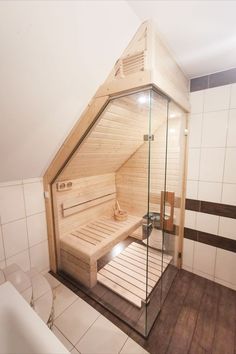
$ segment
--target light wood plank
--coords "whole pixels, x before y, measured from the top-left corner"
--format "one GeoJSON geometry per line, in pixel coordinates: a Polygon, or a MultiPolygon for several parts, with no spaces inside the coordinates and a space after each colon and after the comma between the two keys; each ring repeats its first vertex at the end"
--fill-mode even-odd
{"type": "Polygon", "coordinates": [[[126,281],[103,268],[98,273],[104,276],[105,276],[110,279],[114,282],[121,286],[125,289],[129,291],[133,294],[138,296],[142,299],[145,300],[146,298],[146,292],[137,287],[133,285],[126,281]]]}
{"type": "MultiPolygon", "coordinates": [[[[109,261],[109,263],[103,269],[107,270],[108,271],[118,277],[125,280],[126,282],[131,284],[145,292],[146,292],[146,284],[143,282],[131,276],[125,272],[122,271],[116,267],[112,266],[109,261]]],[[[148,292],[149,294],[152,289],[149,285],[148,287],[148,292]]]]}
{"type": "MultiPolygon", "coordinates": [[[[109,262],[109,266],[110,265],[115,268],[118,269],[124,273],[127,273],[135,279],[139,280],[141,282],[146,285],[146,274],[142,274],[142,273],[137,271],[137,267],[135,270],[131,270],[130,268],[126,269],[128,268],[123,264],[122,266],[119,262],[118,263],[116,257],[113,261],[109,262]]],[[[152,287],[155,286],[156,282],[150,279],[148,279],[148,284],[152,286],[152,287]]]]}
{"type": "Polygon", "coordinates": [[[114,282],[108,278],[99,273],[98,274],[98,281],[102,284],[106,286],[118,294],[123,298],[124,298],[133,304],[134,304],[138,307],[141,308],[142,304],[142,299],[135,295],[136,294],[131,293],[124,288],[114,282]]]}
{"type": "MultiPolygon", "coordinates": [[[[147,263],[146,257],[141,255],[140,255],[136,252],[131,249],[125,249],[124,253],[132,258],[133,258],[142,263],[147,263]]],[[[153,266],[151,267],[156,268],[161,271],[162,271],[162,262],[154,262],[153,259],[148,259],[148,265],[153,266]]]]}
{"type": "Polygon", "coordinates": [[[63,212],[63,216],[66,217],[76,213],[78,213],[90,208],[97,206],[105,202],[116,199],[116,194],[114,193],[109,195],[108,195],[92,200],[88,202],[77,205],[72,206],[67,209],[64,208],[64,206],[62,206],[63,212]]]}
{"type": "MultiPolygon", "coordinates": [[[[134,264],[136,263],[127,262],[124,258],[117,256],[115,257],[114,262],[118,263],[119,264],[123,267],[124,267],[128,270],[132,270],[145,277],[146,277],[146,270],[136,265],[134,264]]],[[[154,282],[157,282],[160,276],[152,274],[149,270],[148,275],[148,279],[154,282]]]]}
{"type": "Polygon", "coordinates": [[[99,240],[96,238],[92,237],[86,233],[85,233],[83,229],[80,229],[80,231],[73,231],[72,234],[74,234],[74,235],[82,238],[91,242],[91,243],[98,244],[102,241],[100,240],[99,240]]]}
{"type": "MultiPolygon", "coordinates": [[[[168,263],[172,260],[172,256],[168,255],[163,253],[163,257],[166,263],[168,263]]],[[[158,251],[155,250],[150,247],[149,246],[148,252],[154,256],[155,256],[158,251]]],[[[142,249],[144,249],[142,248],[147,246],[143,246],[137,243],[131,245],[137,248],[142,249]]]]}
{"type": "MultiPolygon", "coordinates": [[[[131,257],[123,252],[122,253],[117,256],[117,257],[122,259],[126,261],[131,264],[133,264],[137,267],[143,269],[144,264],[146,268],[146,263],[140,262],[140,260],[137,261],[137,260],[131,257]]],[[[150,274],[152,274],[160,277],[162,273],[161,274],[161,270],[152,267],[150,264],[148,269],[150,274]]]]}
{"type": "Polygon", "coordinates": [[[148,254],[148,258],[155,263],[160,264],[162,264],[162,262],[165,264],[169,264],[169,260],[168,260],[159,252],[158,251],[154,253],[155,252],[150,252],[150,248],[145,246],[143,248],[137,247],[136,246],[132,244],[130,248],[131,249],[141,256],[143,257],[143,256],[147,257],[147,252],[148,254]]]}

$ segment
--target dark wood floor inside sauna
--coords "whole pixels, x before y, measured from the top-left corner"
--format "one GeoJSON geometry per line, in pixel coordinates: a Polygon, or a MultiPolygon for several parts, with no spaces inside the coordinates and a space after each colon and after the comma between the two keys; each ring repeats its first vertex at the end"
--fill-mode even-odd
{"type": "MultiPolygon", "coordinates": [[[[236,292],[218,284],[183,270],[178,271],[175,277],[175,268],[170,266],[164,274],[167,280],[166,285],[172,280],[172,285],[169,291],[161,311],[150,333],[148,339],[145,339],[110,312],[115,308],[119,308],[121,317],[126,316],[137,324],[137,315],[140,311],[117,295],[107,289],[98,285],[97,292],[97,296],[104,296],[110,306],[110,310],[106,309],[81,291],[71,282],[63,278],[59,277],[61,281],[75,292],[82,298],[125,332],[151,354],[162,354],[166,353],[171,354],[236,354],[236,292]]],[[[99,268],[103,266],[113,257],[115,252],[109,254],[99,263],[99,268]]],[[[124,242],[124,247],[134,240],[129,239],[124,242]]],[[[149,316],[156,313],[150,307],[149,312],[149,316]]],[[[158,306],[158,300],[152,302],[152,306],[158,306]]],[[[139,323],[143,324],[143,319],[141,315],[139,323]]],[[[156,299],[160,298],[157,293],[156,299]]]]}

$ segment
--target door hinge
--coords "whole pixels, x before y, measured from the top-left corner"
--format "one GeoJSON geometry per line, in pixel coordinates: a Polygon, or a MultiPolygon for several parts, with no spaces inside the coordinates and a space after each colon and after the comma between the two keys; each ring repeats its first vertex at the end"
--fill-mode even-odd
{"type": "Polygon", "coordinates": [[[44,191],[44,197],[45,199],[49,199],[49,192],[48,191],[44,191]]]}
{"type": "Polygon", "coordinates": [[[154,135],[153,134],[149,135],[151,134],[145,134],[143,137],[144,141],[154,141],[154,135]]]}

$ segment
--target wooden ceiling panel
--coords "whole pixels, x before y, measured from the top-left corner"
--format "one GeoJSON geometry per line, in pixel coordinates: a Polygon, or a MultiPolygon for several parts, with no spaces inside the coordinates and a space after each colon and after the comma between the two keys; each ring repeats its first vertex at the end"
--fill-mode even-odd
{"type": "Polygon", "coordinates": [[[58,180],[64,180],[116,172],[135,152],[143,143],[143,136],[148,133],[149,129],[150,107],[151,105],[152,121],[152,131],[156,130],[163,122],[166,118],[166,112],[167,102],[159,96],[152,95],[151,102],[149,95],[150,91],[132,94],[128,96],[114,99],[110,102],[93,127],[87,136],[74,154],[61,174],[58,180]],[[142,99],[140,103],[140,96],[142,99]]]}

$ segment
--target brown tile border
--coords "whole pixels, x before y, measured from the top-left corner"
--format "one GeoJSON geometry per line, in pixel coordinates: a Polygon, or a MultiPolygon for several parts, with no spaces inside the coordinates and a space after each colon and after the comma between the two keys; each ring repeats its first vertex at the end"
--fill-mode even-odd
{"type": "Polygon", "coordinates": [[[190,92],[193,92],[210,88],[218,87],[221,86],[236,83],[236,68],[231,69],[203,76],[191,79],[190,82],[190,92]]]}
{"type": "Polygon", "coordinates": [[[209,202],[208,201],[204,201],[192,199],[186,199],[185,208],[186,210],[190,210],[203,213],[211,214],[224,217],[236,219],[236,206],[226,204],[209,202]]]}
{"type": "Polygon", "coordinates": [[[220,236],[219,235],[211,234],[196,230],[187,228],[184,228],[184,237],[188,239],[203,243],[209,245],[229,251],[234,252],[236,253],[236,240],[231,239],[220,236]]]}
{"type": "Polygon", "coordinates": [[[185,209],[195,211],[200,211],[200,203],[201,201],[193,199],[186,199],[185,202],[185,209]]]}

